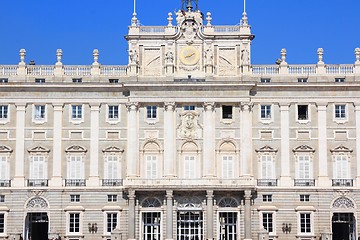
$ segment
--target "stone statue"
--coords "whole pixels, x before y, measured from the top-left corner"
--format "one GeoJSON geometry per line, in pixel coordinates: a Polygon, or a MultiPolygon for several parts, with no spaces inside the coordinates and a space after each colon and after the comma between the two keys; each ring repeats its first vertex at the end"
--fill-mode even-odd
{"type": "Polygon", "coordinates": [[[166,63],[169,64],[173,64],[174,58],[173,52],[169,50],[166,54],[165,57],[166,63]]]}
{"type": "Polygon", "coordinates": [[[248,52],[247,48],[246,48],[241,51],[242,53],[241,58],[243,66],[244,65],[249,65],[249,50],[248,52]]]}
{"type": "Polygon", "coordinates": [[[206,65],[212,65],[213,63],[213,53],[211,48],[209,47],[205,52],[205,61],[206,65]]]}
{"type": "Polygon", "coordinates": [[[136,50],[131,50],[129,51],[130,63],[133,64],[138,64],[138,54],[136,50]]]}

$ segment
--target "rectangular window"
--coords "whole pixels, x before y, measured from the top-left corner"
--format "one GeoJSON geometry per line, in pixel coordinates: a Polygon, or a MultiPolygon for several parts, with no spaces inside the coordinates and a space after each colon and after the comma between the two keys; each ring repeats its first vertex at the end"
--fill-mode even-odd
{"type": "Polygon", "coordinates": [[[0,119],[7,119],[8,117],[8,106],[6,105],[0,105],[0,119]]]}
{"type": "Polygon", "coordinates": [[[109,83],[115,84],[113,83],[119,83],[119,79],[109,79],[109,83]]]}
{"type": "Polygon", "coordinates": [[[33,156],[31,157],[30,172],[30,178],[34,180],[47,179],[46,168],[45,156],[33,156]]]}
{"type": "Polygon", "coordinates": [[[35,81],[35,83],[45,83],[45,79],[41,78],[36,78],[35,81]]]}
{"type": "Polygon", "coordinates": [[[0,78],[0,83],[8,83],[8,78],[0,78]]]}
{"type": "Polygon", "coordinates": [[[223,105],[222,108],[222,119],[232,119],[232,114],[233,106],[229,106],[223,105]]]}
{"type": "Polygon", "coordinates": [[[311,233],[311,214],[309,213],[300,213],[300,232],[303,233],[311,233]]]}
{"type": "Polygon", "coordinates": [[[303,202],[309,202],[310,200],[310,195],[300,195],[300,201],[303,202]]]}
{"type": "Polygon", "coordinates": [[[107,219],[106,228],[108,234],[110,234],[117,226],[117,213],[107,213],[106,215],[107,219]]]}
{"type": "Polygon", "coordinates": [[[301,179],[309,179],[311,178],[310,167],[310,156],[305,155],[301,155],[299,156],[298,157],[298,178],[301,179]]]}
{"type": "Polygon", "coordinates": [[[70,213],[69,216],[69,233],[80,233],[80,213],[70,213]]]}
{"type": "Polygon", "coordinates": [[[82,105],[72,105],[72,119],[82,119],[82,105]]]}
{"type": "Polygon", "coordinates": [[[148,240],[161,239],[161,213],[159,212],[144,212],[142,215],[142,226],[143,238],[144,240],[148,240]]]}
{"type": "Polygon", "coordinates": [[[155,155],[147,155],[146,158],[146,178],[151,179],[156,179],[157,177],[157,156],[155,155]]]}
{"type": "Polygon", "coordinates": [[[45,119],[45,105],[35,105],[34,108],[34,119],[36,120],[40,120],[45,119]]]}
{"type": "Polygon", "coordinates": [[[220,229],[219,234],[220,232],[220,238],[218,239],[225,240],[236,240],[237,238],[237,213],[235,212],[220,212],[219,215],[219,225],[220,229]]]}
{"type": "Polygon", "coordinates": [[[234,165],[233,156],[223,156],[222,159],[222,177],[228,179],[234,178],[234,165]]]}
{"type": "Polygon", "coordinates": [[[4,213],[0,213],[0,234],[3,233],[5,233],[5,215],[4,213]]]}
{"type": "Polygon", "coordinates": [[[297,108],[298,112],[297,110],[297,117],[298,115],[297,119],[300,120],[308,120],[308,105],[298,105],[297,108]]]}
{"type": "Polygon", "coordinates": [[[188,178],[192,179],[195,178],[195,165],[196,161],[195,160],[195,156],[185,156],[184,159],[184,178],[188,178]]]}
{"type": "Polygon", "coordinates": [[[73,78],[72,81],[74,83],[81,83],[82,82],[82,78],[73,78]]]}
{"type": "Polygon", "coordinates": [[[346,155],[337,155],[333,157],[335,158],[334,174],[334,178],[337,179],[348,179],[349,177],[349,169],[348,156],[346,155]]]}
{"type": "Polygon", "coordinates": [[[106,156],[105,165],[105,179],[110,179],[115,180],[119,178],[118,175],[118,156],[114,155],[108,155],[110,156],[106,156]]]}
{"type": "Polygon", "coordinates": [[[195,106],[191,105],[186,105],[188,106],[184,106],[184,110],[187,111],[191,110],[195,110],[195,106]]]}
{"type": "Polygon", "coordinates": [[[266,195],[263,195],[263,202],[272,202],[272,195],[268,194],[264,194],[266,195]]]}
{"type": "Polygon", "coordinates": [[[71,194],[70,197],[70,202],[80,202],[80,195],[78,194],[71,194]]]}
{"type": "Polygon", "coordinates": [[[270,83],[271,81],[271,79],[269,78],[261,78],[261,82],[264,83],[270,83]]]}
{"type": "Polygon", "coordinates": [[[117,195],[110,194],[112,195],[107,195],[108,201],[109,202],[117,202],[117,195]]]}
{"type": "Polygon", "coordinates": [[[5,201],[5,195],[0,195],[0,203],[6,202],[5,201]]]}
{"type": "Polygon", "coordinates": [[[120,118],[119,117],[119,106],[117,105],[109,105],[108,108],[108,119],[112,120],[120,118]]]}
{"type": "Polygon", "coordinates": [[[271,105],[261,105],[261,119],[271,119],[271,105]]]}
{"type": "Polygon", "coordinates": [[[68,179],[78,180],[83,179],[84,179],[83,174],[83,165],[82,156],[78,156],[74,155],[75,156],[70,156],[68,170],[68,179]]]}
{"type": "Polygon", "coordinates": [[[147,113],[147,119],[156,119],[157,117],[157,106],[148,106],[146,107],[147,113]]]}
{"type": "Polygon", "coordinates": [[[338,119],[345,119],[346,117],[346,105],[342,104],[340,105],[335,105],[335,118],[338,119]]]}
{"type": "Polygon", "coordinates": [[[263,213],[262,216],[263,225],[264,229],[268,231],[269,233],[273,233],[274,232],[273,225],[273,213],[263,213]]]}
{"type": "Polygon", "coordinates": [[[308,81],[308,79],[306,78],[298,78],[298,82],[303,83],[309,82],[308,81]]]}
{"type": "Polygon", "coordinates": [[[204,232],[203,225],[203,212],[201,211],[178,211],[177,222],[177,240],[193,240],[191,239],[198,240],[202,240],[204,236],[203,237],[204,232]]]}
{"type": "Polygon", "coordinates": [[[260,159],[261,169],[261,179],[274,179],[273,169],[273,159],[272,155],[262,155],[260,159]]]}
{"type": "Polygon", "coordinates": [[[345,82],[345,78],[335,78],[335,82],[340,83],[345,82]]]}

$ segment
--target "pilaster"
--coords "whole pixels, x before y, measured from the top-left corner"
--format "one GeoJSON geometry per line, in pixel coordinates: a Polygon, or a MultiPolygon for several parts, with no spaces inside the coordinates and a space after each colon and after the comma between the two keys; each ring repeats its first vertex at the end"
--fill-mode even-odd
{"type": "Polygon", "coordinates": [[[207,190],[207,196],[206,194],[207,204],[207,220],[206,218],[207,224],[207,239],[209,240],[213,240],[214,238],[214,232],[213,221],[214,217],[213,210],[213,199],[214,197],[213,190],[207,190]]]}
{"type": "Polygon", "coordinates": [[[214,102],[208,102],[204,103],[204,122],[203,127],[204,131],[203,150],[203,173],[205,177],[214,177],[215,175],[215,117],[214,112],[215,106],[214,102]]]}
{"type": "Polygon", "coordinates": [[[136,240],[135,237],[135,226],[136,222],[135,220],[136,218],[135,203],[136,194],[135,196],[135,190],[129,190],[128,195],[128,200],[129,204],[128,209],[128,240],[136,240]]]}
{"type": "Polygon", "coordinates": [[[164,175],[167,177],[174,177],[176,172],[174,168],[176,165],[176,135],[175,130],[176,126],[175,111],[175,102],[165,102],[164,107],[164,162],[164,175]]]}
{"type": "Polygon", "coordinates": [[[11,185],[14,187],[24,187],[25,182],[24,169],[24,158],[25,146],[24,142],[25,136],[25,118],[26,104],[24,103],[19,103],[17,104],[16,105],[16,139],[15,160],[15,175],[11,185]]]}
{"type": "Polygon", "coordinates": [[[244,204],[245,202],[244,210],[245,218],[244,216],[245,222],[244,221],[245,229],[245,236],[244,240],[248,240],[252,239],[251,236],[251,229],[252,224],[251,215],[251,199],[252,195],[251,194],[251,190],[245,190],[244,193],[244,204]]]}
{"type": "Polygon", "coordinates": [[[253,106],[251,102],[243,102],[242,104],[241,102],[240,119],[240,147],[240,177],[247,177],[252,176],[252,169],[251,165],[252,159],[252,121],[251,123],[252,108],[253,106]]]}
{"type": "Polygon", "coordinates": [[[356,186],[359,187],[360,187],[360,102],[356,102],[355,105],[356,126],[356,164],[357,168],[356,175],[356,186]]]}
{"type": "Polygon", "coordinates": [[[167,190],[166,193],[166,240],[172,240],[173,238],[173,191],[171,190],[167,190]]]}
{"type": "Polygon", "coordinates": [[[100,104],[98,103],[91,103],[90,106],[90,113],[91,117],[90,119],[91,123],[90,142],[90,174],[87,183],[88,186],[99,186],[100,182],[99,175],[99,118],[100,104]]]}
{"type": "Polygon", "coordinates": [[[131,178],[140,176],[139,175],[138,171],[139,159],[139,142],[138,137],[139,139],[138,132],[138,109],[139,107],[137,102],[130,102],[126,104],[128,116],[127,121],[128,119],[127,126],[128,126],[127,131],[127,176],[131,178]]]}
{"type": "Polygon", "coordinates": [[[327,103],[323,102],[324,103],[317,103],[318,119],[318,153],[319,167],[318,182],[318,186],[325,187],[331,186],[331,183],[329,179],[328,172],[327,151],[328,153],[327,144],[327,120],[326,115],[327,107],[327,103]]]}
{"type": "Polygon", "coordinates": [[[281,103],[280,106],[281,128],[281,169],[280,182],[280,186],[292,186],[292,183],[290,173],[290,161],[289,146],[290,148],[289,139],[289,103],[281,103]]]}

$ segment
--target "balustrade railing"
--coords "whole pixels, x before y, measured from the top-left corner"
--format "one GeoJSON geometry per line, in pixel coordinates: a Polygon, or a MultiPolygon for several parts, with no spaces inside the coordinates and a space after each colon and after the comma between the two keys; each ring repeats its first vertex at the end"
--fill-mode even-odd
{"type": "Polygon", "coordinates": [[[11,187],[11,180],[0,180],[0,187],[11,187]]]}
{"type": "Polygon", "coordinates": [[[0,75],[5,76],[13,76],[17,75],[17,70],[18,66],[16,65],[3,65],[1,66],[0,67],[0,75]]]}
{"type": "Polygon", "coordinates": [[[353,186],[353,179],[332,179],[332,186],[353,186]]]}
{"type": "Polygon", "coordinates": [[[127,74],[127,66],[101,66],[100,69],[100,75],[109,76],[126,76],[127,74]]]}
{"type": "Polygon", "coordinates": [[[313,179],[294,179],[294,186],[315,186],[315,180],[313,179]]]}
{"type": "Polygon", "coordinates": [[[91,66],[64,66],[64,74],[67,76],[90,76],[91,74],[91,66]]]}
{"type": "Polygon", "coordinates": [[[219,33],[223,34],[230,33],[239,33],[240,31],[240,26],[214,26],[213,29],[214,29],[214,33],[219,33]]]}
{"type": "Polygon", "coordinates": [[[137,179],[128,179],[124,180],[124,186],[150,187],[173,186],[185,187],[190,186],[219,186],[223,187],[246,186],[253,186],[257,183],[253,178],[230,179],[217,179],[209,178],[189,179],[169,178],[171,179],[166,178],[160,179],[141,179],[135,178],[137,179]]]}
{"type": "Polygon", "coordinates": [[[329,74],[353,74],[354,72],[354,65],[326,65],[326,73],[329,74]]]}
{"type": "Polygon", "coordinates": [[[277,179],[258,179],[257,181],[257,185],[260,186],[277,186],[277,179]]]}
{"type": "Polygon", "coordinates": [[[27,182],[27,186],[32,187],[47,187],[48,185],[48,180],[46,179],[28,179],[27,182]]]}
{"type": "Polygon", "coordinates": [[[102,186],[122,186],[123,184],[123,180],[121,179],[102,179],[102,186]]]}
{"type": "Polygon", "coordinates": [[[86,186],[86,180],[84,179],[65,179],[65,186],[86,186]]]}
{"type": "Polygon", "coordinates": [[[302,75],[307,75],[316,74],[316,65],[290,65],[289,64],[288,69],[289,74],[292,74],[297,75],[295,74],[302,75]]]}
{"type": "Polygon", "coordinates": [[[27,73],[28,75],[41,76],[52,76],[54,73],[54,66],[38,66],[30,65],[28,66],[27,67],[27,73]]]}
{"type": "Polygon", "coordinates": [[[164,33],[166,28],[165,26],[140,26],[140,30],[139,28],[140,33],[145,33],[146,35],[146,33],[150,34],[157,33],[164,33]]]}
{"type": "Polygon", "coordinates": [[[279,74],[279,67],[276,65],[252,65],[252,74],[267,75],[272,75],[279,74]]]}

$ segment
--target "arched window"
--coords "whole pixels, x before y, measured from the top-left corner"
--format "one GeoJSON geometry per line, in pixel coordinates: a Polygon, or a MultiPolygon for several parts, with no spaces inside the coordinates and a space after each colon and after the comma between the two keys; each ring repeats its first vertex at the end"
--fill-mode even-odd
{"type": "Polygon", "coordinates": [[[220,176],[225,179],[232,179],[238,176],[238,171],[239,167],[238,160],[238,154],[237,147],[234,142],[230,139],[225,139],[219,144],[217,152],[217,165],[219,166],[217,171],[217,175],[220,176]]]}
{"type": "Polygon", "coordinates": [[[200,159],[199,157],[198,146],[193,142],[186,142],[182,147],[182,152],[181,150],[182,156],[182,161],[183,165],[182,170],[182,174],[183,178],[192,179],[199,178],[200,168],[201,165],[198,160],[200,159]]]}
{"type": "Polygon", "coordinates": [[[143,176],[147,179],[156,179],[161,177],[161,175],[159,171],[160,168],[161,170],[161,151],[160,144],[154,139],[149,139],[144,145],[142,152],[143,152],[143,162],[142,166],[143,166],[142,172],[143,176]]]}

